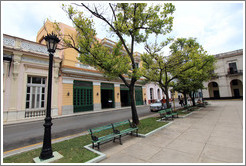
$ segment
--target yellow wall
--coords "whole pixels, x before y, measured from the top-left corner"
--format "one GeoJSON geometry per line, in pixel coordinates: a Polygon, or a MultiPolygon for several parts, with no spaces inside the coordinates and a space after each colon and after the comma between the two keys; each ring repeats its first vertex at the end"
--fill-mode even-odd
{"type": "Polygon", "coordinates": [[[120,91],[120,87],[114,87],[114,93],[115,103],[118,102],[120,102],[120,91]],[[119,95],[117,95],[118,93],[119,95]]]}
{"type": "Polygon", "coordinates": [[[142,91],[143,101],[145,101],[145,98],[147,102],[146,89],[147,88],[142,88],[142,91]]]}
{"type": "MultiPolygon", "coordinates": [[[[63,65],[75,67],[76,63],[78,63],[77,56],[78,58],[78,52],[75,50],[71,48],[67,48],[69,49],[64,49],[63,51],[62,60],[63,58],[62,65],[63,65]]],[[[57,31],[55,29],[55,25],[51,22],[48,19],[45,23],[45,29],[44,26],[40,29],[37,35],[36,41],[42,44],[45,44],[45,40],[44,42],[43,37],[47,35],[47,31],[49,33],[57,31]]],[[[63,34],[68,34],[72,36],[76,42],[76,32],[74,28],[62,23],[59,23],[59,26],[61,30],[62,35],[63,34]]]]}
{"type": "MultiPolygon", "coordinates": [[[[69,66],[73,66],[74,67],[77,62],[78,64],[77,56],[78,58],[78,52],[75,50],[71,48],[67,48],[69,49],[65,49],[63,54],[64,58],[63,61],[63,65],[69,66]]],[[[68,27],[62,24],[60,24],[62,30],[64,34],[68,34],[72,35],[76,42],[76,33],[75,29],[71,28],[68,27]]]]}
{"type": "Polygon", "coordinates": [[[45,35],[46,37],[47,33],[50,33],[54,31],[54,24],[48,20],[45,22],[45,24],[39,31],[36,38],[36,42],[43,44],[45,44],[45,42],[46,41],[42,40],[45,35]],[[45,29],[44,27],[45,25],[45,29]]]}
{"type": "Polygon", "coordinates": [[[73,84],[63,84],[63,90],[62,99],[62,103],[63,107],[65,105],[73,105],[73,84]],[[69,97],[67,94],[69,91],[69,97]]]}
{"type": "Polygon", "coordinates": [[[100,101],[101,97],[101,94],[100,85],[93,85],[93,101],[94,105],[96,103],[101,103],[101,99],[100,101]],[[97,95],[98,92],[98,97],[97,95]]]}

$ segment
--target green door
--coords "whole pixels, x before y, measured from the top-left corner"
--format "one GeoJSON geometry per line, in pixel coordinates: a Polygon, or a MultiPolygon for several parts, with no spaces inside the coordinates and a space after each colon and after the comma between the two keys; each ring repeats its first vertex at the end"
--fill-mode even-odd
{"type": "Polygon", "coordinates": [[[120,93],[121,107],[130,106],[130,101],[129,88],[126,86],[121,84],[120,87],[120,93]]]}
{"type": "Polygon", "coordinates": [[[74,79],[73,90],[73,96],[74,108],[74,112],[80,112],[93,110],[93,87],[92,82],[79,81],[75,80],[74,79]]]}
{"type": "Polygon", "coordinates": [[[143,100],[142,91],[142,87],[140,86],[135,86],[135,95],[136,105],[143,105],[143,100]]]}
{"type": "MultiPolygon", "coordinates": [[[[124,106],[130,106],[130,101],[129,88],[124,85],[120,85],[121,97],[121,104],[122,108],[124,106]]],[[[142,87],[140,86],[135,86],[135,99],[136,105],[143,105],[142,89],[142,87]]]]}

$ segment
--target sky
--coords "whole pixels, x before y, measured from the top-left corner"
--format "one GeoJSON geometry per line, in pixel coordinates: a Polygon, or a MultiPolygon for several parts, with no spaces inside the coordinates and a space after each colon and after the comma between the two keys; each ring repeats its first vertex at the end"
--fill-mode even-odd
{"type": "MultiPolygon", "coordinates": [[[[173,15],[174,19],[172,32],[166,36],[176,38],[183,37],[187,38],[192,37],[197,39],[197,40],[209,54],[216,54],[244,48],[245,42],[245,21],[245,6],[244,1],[219,1],[215,2],[209,1],[200,2],[194,1],[172,1],[176,9],[173,15]]],[[[36,37],[37,33],[47,18],[52,21],[62,22],[68,25],[72,26],[72,22],[68,18],[66,14],[62,9],[62,3],[68,4],[72,2],[70,1],[1,1],[1,33],[11,35],[33,41],[36,41],[36,37]]],[[[101,23],[99,20],[95,19],[95,25],[99,39],[105,37],[117,41],[106,31],[105,24],[101,23]]],[[[137,45],[135,50],[143,54],[144,50],[143,45],[137,45]]],[[[169,50],[167,46],[164,50],[164,54],[168,54],[169,50]]],[[[143,1],[151,4],[154,1],[143,1]]],[[[155,2],[160,4],[160,1],[155,2]]]]}

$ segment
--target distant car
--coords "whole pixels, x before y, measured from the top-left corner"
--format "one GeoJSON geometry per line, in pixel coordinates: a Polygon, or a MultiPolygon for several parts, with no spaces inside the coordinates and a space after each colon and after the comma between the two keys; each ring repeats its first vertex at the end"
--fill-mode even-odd
{"type": "MultiPolygon", "coordinates": [[[[163,109],[166,109],[167,107],[166,103],[165,103],[162,105],[161,101],[157,101],[154,103],[150,104],[150,111],[152,112],[156,112],[163,109]]],[[[171,105],[170,101],[169,104],[171,105]]]]}

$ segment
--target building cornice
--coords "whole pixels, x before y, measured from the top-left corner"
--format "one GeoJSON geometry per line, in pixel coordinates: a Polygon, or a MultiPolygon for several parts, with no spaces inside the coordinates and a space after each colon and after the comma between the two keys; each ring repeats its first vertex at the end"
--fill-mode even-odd
{"type": "Polygon", "coordinates": [[[243,49],[238,49],[240,50],[236,50],[228,52],[217,54],[214,56],[219,59],[231,57],[242,55],[243,55],[243,49]]]}

